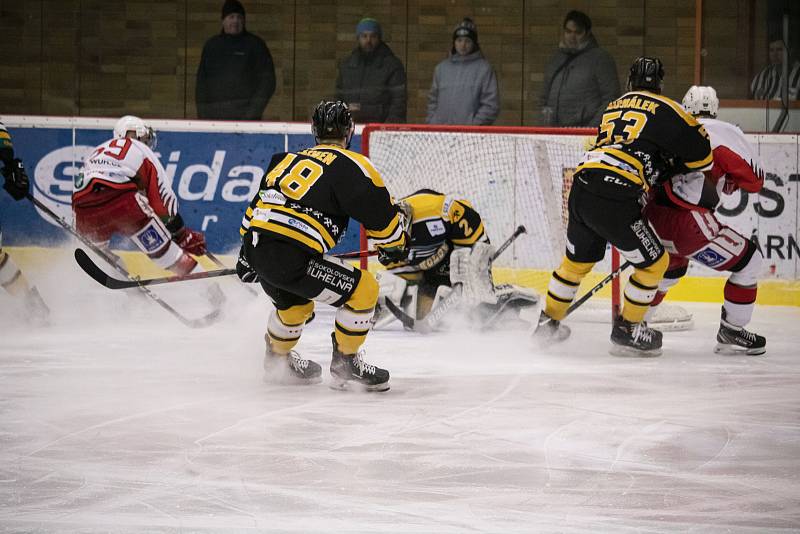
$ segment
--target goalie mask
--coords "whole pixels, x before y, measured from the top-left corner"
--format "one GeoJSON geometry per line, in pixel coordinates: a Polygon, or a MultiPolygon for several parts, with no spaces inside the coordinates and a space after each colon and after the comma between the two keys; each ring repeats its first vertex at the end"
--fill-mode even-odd
{"type": "Polygon", "coordinates": [[[695,116],[706,116],[716,118],[719,107],[719,101],[715,89],[709,86],[698,86],[692,85],[683,98],[682,105],[687,112],[695,116]]]}
{"type": "Polygon", "coordinates": [[[312,116],[312,131],[315,137],[315,141],[318,143],[325,139],[345,139],[345,147],[349,148],[352,136],[355,128],[352,116],[346,103],[342,101],[338,100],[336,101],[321,101],[316,107],[312,116]]]}
{"type": "Polygon", "coordinates": [[[142,142],[152,149],[155,149],[157,142],[157,136],[155,131],[141,119],[135,116],[127,115],[120,118],[117,122],[114,128],[114,138],[124,138],[128,136],[128,132],[133,131],[135,134],[134,138],[142,142]]]}
{"type": "Polygon", "coordinates": [[[664,75],[664,69],[661,60],[657,58],[644,56],[639,56],[633,63],[630,68],[627,86],[629,90],[635,90],[640,89],[649,90],[657,93],[661,92],[664,75]]]}

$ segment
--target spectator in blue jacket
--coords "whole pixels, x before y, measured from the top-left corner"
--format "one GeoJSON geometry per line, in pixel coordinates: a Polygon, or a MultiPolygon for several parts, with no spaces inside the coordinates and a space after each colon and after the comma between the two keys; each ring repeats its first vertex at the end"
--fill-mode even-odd
{"type": "Polygon", "coordinates": [[[499,114],[499,95],[497,78],[491,65],[484,57],[480,49],[476,24],[469,18],[464,18],[455,28],[452,39],[452,48],[449,56],[435,67],[433,81],[428,98],[428,108],[426,122],[433,124],[481,125],[492,125],[499,114]]]}

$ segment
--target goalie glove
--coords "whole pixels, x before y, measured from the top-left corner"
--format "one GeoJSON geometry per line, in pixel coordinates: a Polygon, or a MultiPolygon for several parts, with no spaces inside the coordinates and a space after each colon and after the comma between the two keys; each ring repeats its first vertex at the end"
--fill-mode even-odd
{"type": "Polygon", "coordinates": [[[29,179],[25,171],[24,166],[21,160],[17,158],[7,162],[4,167],[2,173],[4,177],[4,181],[3,188],[16,200],[20,200],[26,197],[29,191],[29,179]]]}
{"type": "Polygon", "coordinates": [[[452,253],[450,259],[450,280],[453,285],[460,283],[462,287],[462,295],[466,303],[474,306],[483,303],[497,303],[497,298],[494,292],[494,286],[492,281],[490,261],[495,249],[488,242],[477,242],[471,248],[465,247],[456,248],[452,253]]]}

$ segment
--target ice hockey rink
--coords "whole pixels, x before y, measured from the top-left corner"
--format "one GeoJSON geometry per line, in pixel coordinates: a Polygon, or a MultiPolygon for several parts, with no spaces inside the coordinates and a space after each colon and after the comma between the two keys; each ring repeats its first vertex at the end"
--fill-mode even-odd
{"type": "MultiPolygon", "coordinates": [[[[18,324],[19,308],[4,294],[0,301],[0,532],[160,533],[265,532],[704,532],[785,532],[800,531],[800,308],[757,307],[751,327],[768,338],[768,353],[761,357],[726,357],[713,354],[719,305],[686,304],[695,317],[695,330],[665,334],[664,355],[651,359],[616,358],[607,354],[609,326],[579,312],[569,320],[574,335],[552,350],[533,349],[525,332],[483,334],[467,331],[425,336],[398,329],[372,332],[367,342],[367,360],[391,370],[391,391],[368,394],[333,391],[324,384],[306,387],[268,386],[260,376],[267,299],[250,295],[231,278],[219,282],[228,297],[223,320],[207,329],[189,330],[143,297],[100,287],[65,259],[31,275],[54,310],[51,327],[35,328],[18,324]]],[[[326,367],[330,360],[331,310],[321,307],[297,348],[326,367]]],[[[165,287],[159,292],[189,314],[201,312],[205,281],[165,287]]]]}

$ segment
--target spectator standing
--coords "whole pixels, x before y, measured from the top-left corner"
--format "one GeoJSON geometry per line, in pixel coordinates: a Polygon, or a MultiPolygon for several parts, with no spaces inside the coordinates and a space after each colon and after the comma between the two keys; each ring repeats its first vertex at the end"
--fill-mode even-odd
{"type": "Polygon", "coordinates": [[[543,121],[546,125],[567,127],[598,126],[607,104],[620,95],[620,88],[615,61],[609,53],[600,47],[591,31],[592,21],[585,13],[573,10],[566,15],[563,25],[563,36],[557,50],[548,63],[545,70],[544,83],[540,101],[542,108],[543,121]]]}
{"type": "MultiPolygon", "coordinates": [[[[783,84],[782,75],[784,44],[781,38],[769,41],[768,52],[769,64],[762,69],[752,80],[750,88],[752,98],[758,100],[781,99],[781,88],[783,84]]],[[[789,70],[789,100],[797,100],[800,87],[800,62],[795,61],[789,70]]]]}
{"type": "Polygon", "coordinates": [[[499,114],[499,95],[497,79],[491,64],[485,59],[480,49],[476,24],[469,18],[464,18],[456,27],[453,33],[452,48],[448,58],[439,63],[435,68],[433,80],[428,99],[427,124],[492,125],[499,114]]]}
{"type": "Polygon", "coordinates": [[[225,0],[222,9],[222,31],[205,42],[197,74],[196,93],[197,115],[201,119],[244,120],[261,120],[264,111],[275,90],[276,84],[273,60],[267,45],[261,38],[247,31],[245,27],[245,9],[238,0],[225,0]]]}
{"type": "Polygon", "coordinates": [[[361,123],[374,122],[402,123],[406,121],[406,75],[403,65],[384,41],[380,24],[373,18],[364,18],[358,23],[356,30],[357,46],[350,55],[340,63],[336,86],[337,99],[347,102],[354,120],[361,123]]]}

